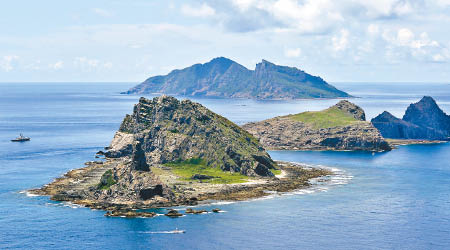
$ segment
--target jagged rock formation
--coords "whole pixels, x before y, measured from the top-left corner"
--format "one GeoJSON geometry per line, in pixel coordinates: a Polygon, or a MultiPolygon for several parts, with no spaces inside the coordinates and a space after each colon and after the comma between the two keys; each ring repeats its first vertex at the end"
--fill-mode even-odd
{"type": "Polygon", "coordinates": [[[253,136],[225,118],[212,112],[200,104],[187,100],[180,101],[173,97],[162,96],[151,100],[141,98],[135,107],[133,114],[126,116],[110,147],[111,149],[105,154],[110,157],[125,156],[130,154],[129,150],[135,140],[142,143],[142,148],[149,162],[156,164],[162,164],[179,160],[187,160],[193,158],[200,158],[206,161],[207,166],[220,168],[224,171],[238,172],[248,176],[272,176],[270,169],[275,167],[275,164],[253,136]],[[129,137],[123,134],[134,134],[127,141],[122,139],[129,137]]]}
{"type": "Polygon", "coordinates": [[[220,56],[205,64],[196,64],[181,70],[175,70],[164,76],[157,76],[151,77],[142,83],[123,93],[126,94],[140,94],[161,93],[186,96],[204,96],[228,98],[283,99],[312,98],[326,98],[349,97],[347,93],[339,90],[329,84],[319,77],[313,76],[293,67],[279,66],[264,60],[256,65],[255,70],[250,70],[239,64],[229,59],[220,56]]]}
{"type": "Polygon", "coordinates": [[[260,139],[259,140],[267,149],[284,150],[353,150],[376,151],[386,151],[392,149],[380,134],[376,128],[372,126],[369,122],[365,122],[365,114],[363,110],[354,104],[347,101],[340,101],[338,104],[323,111],[315,112],[308,112],[292,115],[277,117],[259,122],[246,124],[242,127],[260,139]]]}
{"type": "Polygon", "coordinates": [[[372,124],[379,130],[384,137],[396,139],[417,139],[440,140],[448,140],[450,136],[450,116],[445,114],[431,97],[425,96],[418,102],[410,105],[407,109],[402,119],[397,118],[388,112],[386,111],[371,120],[372,124]]]}
{"type": "MultiPolygon", "coordinates": [[[[258,177],[270,180],[275,179],[272,171],[277,165],[253,136],[225,118],[216,114],[199,104],[186,100],[180,101],[172,97],[163,96],[150,100],[141,98],[134,108],[133,114],[126,116],[107,151],[102,153],[106,158],[106,162],[88,162],[86,167],[70,171],[62,177],[34,192],[40,194],[51,195],[53,200],[71,201],[88,206],[105,209],[111,206],[116,210],[119,205],[134,208],[143,208],[195,203],[200,192],[206,200],[207,194],[215,192],[201,185],[197,191],[188,184],[203,182],[204,178],[184,180],[173,172],[165,163],[174,164],[192,159],[201,159],[198,171],[204,168],[210,168],[230,176],[258,177]]],[[[129,214],[129,211],[122,211],[114,215],[129,214]]],[[[195,172],[196,176],[205,177],[201,173],[195,172]]],[[[222,177],[211,176],[208,180],[222,177]]]]}

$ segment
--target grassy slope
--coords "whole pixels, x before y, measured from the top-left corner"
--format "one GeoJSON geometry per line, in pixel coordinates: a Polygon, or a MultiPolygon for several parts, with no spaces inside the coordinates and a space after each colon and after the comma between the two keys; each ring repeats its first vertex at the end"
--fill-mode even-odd
{"type": "Polygon", "coordinates": [[[191,179],[192,175],[199,174],[217,177],[212,179],[202,180],[202,182],[218,184],[242,183],[247,181],[248,177],[239,173],[225,172],[219,168],[214,168],[206,165],[205,161],[199,158],[193,158],[188,160],[182,161],[173,162],[164,164],[166,166],[171,167],[173,173],[181,177],[186,181],[196,181],[191,179]]]}
{"type": "Polygon", "coordinates": [[[296,121],[300,121],[312,125],[315,129],[336,127],[339,126],[345,126],[350,125],[359,121],[349,114],[334,107],[332,107],[325,110],[312,112],[305,112],[293,115],[287,116],[296,121]]]}

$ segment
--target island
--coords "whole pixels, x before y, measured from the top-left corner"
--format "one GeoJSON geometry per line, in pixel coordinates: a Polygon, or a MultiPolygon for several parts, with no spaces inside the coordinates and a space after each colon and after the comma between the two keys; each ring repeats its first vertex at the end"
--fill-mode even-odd
{"type": "Polygon", "coordinates": [[[335,105],[327,109],[321,111],[307,112],[277,117],[258,122],[254,122],[243,125],[243,128],[259,139],[263,146],[268,149],[275,150],[357,150],[378,152],[391,150],[390,146],[377,129],[369,122],[365,121],[365,113],[363,109],[356,105],[346,100],[342,100],[335,105]]]}
{"type": "MultiPolygon", "coordinates": [[[[309,186],[309,179],[332,174],[329,170],[304,167],[299,164],[273,161],[257,139],[237,125],[225,118],[190,100],[181,100],[165,95],[151,99],[141,98],[135,106],[132,114],[126,116],[109,146],[96,154],[106,158],[101,161],[87,162],[85,167],[72,170],[41,188],[29,191],[35,194],[51,196],[52,200],[67,201],[96,209],[107,210],[106,216],[147,217],[155,216],[154,212],[143,212],[139,210],[161,207],[170,207],[182,205],[194,205],[201,201],[214,200],[242,200],[264,196],[272,192],[285,192],[309,186]]],[[[176,217],[182,215],[173,209],[166,216],[176,217]]]]}
{"type": "Polygon", "coordinates": [[[180,70],[174,70],[167,75],[150,77],[142,83],[121,94],[166,94],[190,97],[246,98],[251,99],[291,99],[314,98],[342,98],[349,97],[350,95],[325,82],[322,78],[308,74],[303,71],[293,67],[279,66],[265,60],[257,64],[255,70],[250,70],[243,66],[229,59],[222,57],[218,57],[204,64],[196,64],[180,70]]]}
{"type": "Polygon", "coordinates": [[[397,118],[390,113],[386,111],[371,120],[371,122],[381,133],[385,138],[390,138],[391,143],[398,144],[433,143],[443,141],[448,141],[450,138],[450,116],[445,113],[437,104],[433,98],[429,96],[424,96],[420,101],[409,105],[402,119],[397,118]]]}

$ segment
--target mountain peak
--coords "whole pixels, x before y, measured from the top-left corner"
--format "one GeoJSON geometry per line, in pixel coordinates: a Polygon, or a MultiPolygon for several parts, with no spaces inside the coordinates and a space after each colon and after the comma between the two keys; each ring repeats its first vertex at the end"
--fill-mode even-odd
{"type": "Polygon", "coordinates": [[[365,121],[365,114],[364,110],[355,104],[346,100],[342,100],[337,103],[337,104],[332,107],[334,107],[338,108],[338,109],[348,113],[358,120],[365,121]]]}
{"type": "Polygon", "coordinates": [[[217,63],[222,64],[226,63],[227,64],[236,63],[236,62],[232,60],[225,57],[217,57],[213,59],[206,64],[211,63],[215,64],[217,63]]]}
{"type": "Polygon", "coordinates": [[[374,118],[372,122],[386,138],[418,139],[447,140],[450,135],[450,117],[440,108],[432,97],[428,96],[424,96],[420,101],[409,105],[402,119],[396,118],[386,111],[374,118]]]}
{"type": "Polygon", "coordinates": [[[127,94],[147,94],[152,93],[177,95],[186,96],[204,96],[228,98],[284,99],[315,98],[327,98],[350,97],[347,93],[339,90],[329,84],[319,77],[313,76],[293,67],[284,66],[280,66],[265,60],[257,64],[255,70],[250,70],[238,63],[225,57],[217,57],[206,63],[202,64],[196,64],[180,70],[174,70],[167,75],[150,77],[147,80],[124,93],[127,94]]]}

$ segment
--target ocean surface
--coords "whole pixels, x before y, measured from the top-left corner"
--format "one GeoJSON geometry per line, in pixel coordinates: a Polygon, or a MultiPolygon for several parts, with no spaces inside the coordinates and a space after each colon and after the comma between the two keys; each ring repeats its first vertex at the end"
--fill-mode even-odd
{"type": "MultiPolygon", "coordinates": [[[[329,167],[339,173],[336,177],[306,190],[244,202],[214,204],[203,207],[207,209],[219,207],[224,213],[195,215],[173,219],[162,216],[146,219],[106,218],[103,211],[96,211],[62,202],[51,201],[46,197],[28,195],[24,190],[40,187],[71,169],[82,167],[84,162],[94,159],[94,153],[108,145],[126,113],[130,113],[139,96],[126,96],[118,94],[136,83],[0,83],[0,249],[20,248],[31,249],[53,248],[58,249],[450,249],[450,144],[416,145],[404,146],[387,153],[339,152],[270,151],[274,159],[329,167]],[[21,132],[33,139],[25,143],[9,142],[21,132]],[[176,228],[186,230],[186,234],[169,234],[176,228]]],[[[350,100],[364,108],[369,120],[386,109],[400,118],[409,104],[417,101],[424,95],[432,95],[444,111],[450,114],[450,84],[388,83],[335,83],[338,87],[357,97],[350,100]]],[[[307,110],[319,110],[334,104],[339,100],[260,101],[249,100],[195,99],[205,106],[239,124],[307,110]]]]}

